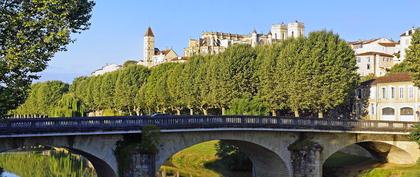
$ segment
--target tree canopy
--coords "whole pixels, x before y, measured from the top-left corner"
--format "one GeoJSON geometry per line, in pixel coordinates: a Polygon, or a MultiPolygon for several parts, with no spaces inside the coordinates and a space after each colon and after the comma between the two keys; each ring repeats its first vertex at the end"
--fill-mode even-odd
{"type": "Polygon", "coordinates": [[[66,45],[74,41],[71,37],[71,33],[78,33],[89,28],[89,21],[94,2],[89,0],[70,0],[66,1],[56,0],[39,0],[35,1],[23,0],[0,0],[0,115],[4,115],[7,111],[16,107],[23,102],[27,94],[27,90],[31,84],[32,80],[38,78],[37,73],[45,69],[49,60],[53,57],[55,53],[66,50],[66,45]]]}

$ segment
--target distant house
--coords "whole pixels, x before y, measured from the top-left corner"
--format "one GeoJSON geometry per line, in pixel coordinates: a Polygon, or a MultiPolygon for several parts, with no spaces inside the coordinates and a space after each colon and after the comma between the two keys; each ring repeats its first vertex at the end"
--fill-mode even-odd
{"type": "Polygon", "coordinates": [[[385,76],[365,82],[356,90],[356,101],[354,107],[354,112],[358,117],[371,120],[400,121],[419,121],[420,101],[420,95],[419,88],[415,86],[409,73],[396,73],[394,74],[389,74],[385,76]]]}
{"type": "Polygon", "coordinates": [[[391,67],[403,61],[406,55],[405,51],[411,44],[411,40],[412,36],[415,31],[415,28],[411,28],[405,32],[400,35],[400,40],[396,42],[390,39],[384,38],[380,38],[365,40],[361,40],[348,43],[354,51],[356,56],[358,71],[357,72],[362,76],[373,75],[377,77],[384,76],[391,67]]]}
{"type": "Polygon", "coordinates": [[[93,74],[90,75],[94,76],[98,76],[109,72],[115,71],[121,68],[122,67],[121,65],[113,64],[108,64],[102,67],[102,68],[97,70],[91,73],[93,74]]]}
{"type": "Polygon", "coordinates": [[[384,38],[379,38],[377,39],[365,40],[353,42],[350,43],[352,48],[355,52],[356,58],[356,64],[358,68],[358,73],[362,76],[373,75],[378,77],[386,75],[387,70],[391,68],[395,64],[393,63],[394,55],[400,50],[396,47],[398,43],[388,39],[384,38]]]}

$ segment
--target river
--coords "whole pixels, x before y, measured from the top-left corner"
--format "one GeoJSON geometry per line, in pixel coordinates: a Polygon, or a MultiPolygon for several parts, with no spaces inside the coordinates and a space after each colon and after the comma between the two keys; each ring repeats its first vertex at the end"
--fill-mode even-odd
{"type": "Polygon", "coordinates": [[[8,172],[2,172],[0,175],[0,177],[20,177],[16,175],[16,174],[8,172]]]}
{"type": "Polygon", "coordinates": [[[1,177],[21,177],[44,176],[66,176],[89,177],[96,177],[95,171],[91,165],[87,160],[82,157],[60,149],[58,150],[47,150],[27,152],[18,152],[0,153],[0,168],[4,170],[2,173],[0,169],[0,176],[1,177]]]}

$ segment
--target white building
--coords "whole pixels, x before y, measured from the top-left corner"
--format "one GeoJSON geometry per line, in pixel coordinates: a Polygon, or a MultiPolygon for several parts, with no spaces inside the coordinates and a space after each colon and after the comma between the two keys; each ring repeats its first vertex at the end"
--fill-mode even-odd
{"type": "Polygon", "coordinates": [[[95,71],[90,74],[93,76],[97,76],[110,72],[115,71],[121,68],[122,67],[121,65],[113,64],[108,64],[102,67],[102,68],[95,71]]]}
{"type": "Polygon", "coordinates": [[[394,64],[394,58],[396,54],[400,50],[396,47],[398,43],[388,39],[384,38],[376,38],[378,39],[365,40],[353,42],[350,43],[352,48],[355,52],[356,58],[356,64],[358,68],[358,72],[361,76],[374,75],[377,77],[383,76],[394,64]]]}
{"type": "Polygon", "coordinates": [[[415,28],[413,27],[400,35],[400,39],[398,47],[400,52],[400,54],[399,52],[400,57],[396,59],[396,61],[397,63],[402,62],[405,58],[406,54],[405,50],[411,45],[411,41],[413,33],[415,32],[415,28]]]}
{"type": "Polygon", "coordinates": [[[391,67],[398,63],[402,62],[405,58],[405,50],[410,46],[411,42],[412,35],[415,30],[413,28],[400,35],[400,41],[396,42],[392,40],[385,38],[379,38],[367,40],[361,40],[349,43],[352,48],[355,52],[357,63],[358,69],[358,73],[362,76],[373,75],[377,77],[384,76],[391,67]]]}

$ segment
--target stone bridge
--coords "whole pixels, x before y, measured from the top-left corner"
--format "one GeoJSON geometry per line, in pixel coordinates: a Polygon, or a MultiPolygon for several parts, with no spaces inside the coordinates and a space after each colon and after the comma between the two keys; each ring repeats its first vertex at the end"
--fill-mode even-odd
{"type": "Polygon", "coordinates": [[[367,121],[305,118],[242,116],[168,116],[152,117],[142,116],[140,117],[111,117],[77,118],[19,119],[10,119],[0,120],[0,152],[4,152],[39,145],[65,148],[74,153],[82,155],[92,163],[99,177],[118,177],[118,165],[114,151],[118,142],[123,140],[124,136],[139,134],[144,126],[154,125],[160,128],[160,136],[157,154],[142,154],[138,152],[132,152],[130,169],[124,172],[125,176],[154,176],[162,164],[174,154],[193,145],[212,140],[224,140],[229,143],[237,146],[251,159],[253,166],[253,177],[322,177],[322,164],[334,153],[347,147],[355,144],[367,150],[373,157],[383,161],[400,164],[413,164],[420,156],[419,145],[409,140],[407,136],[415,122],[367,121]]]}

